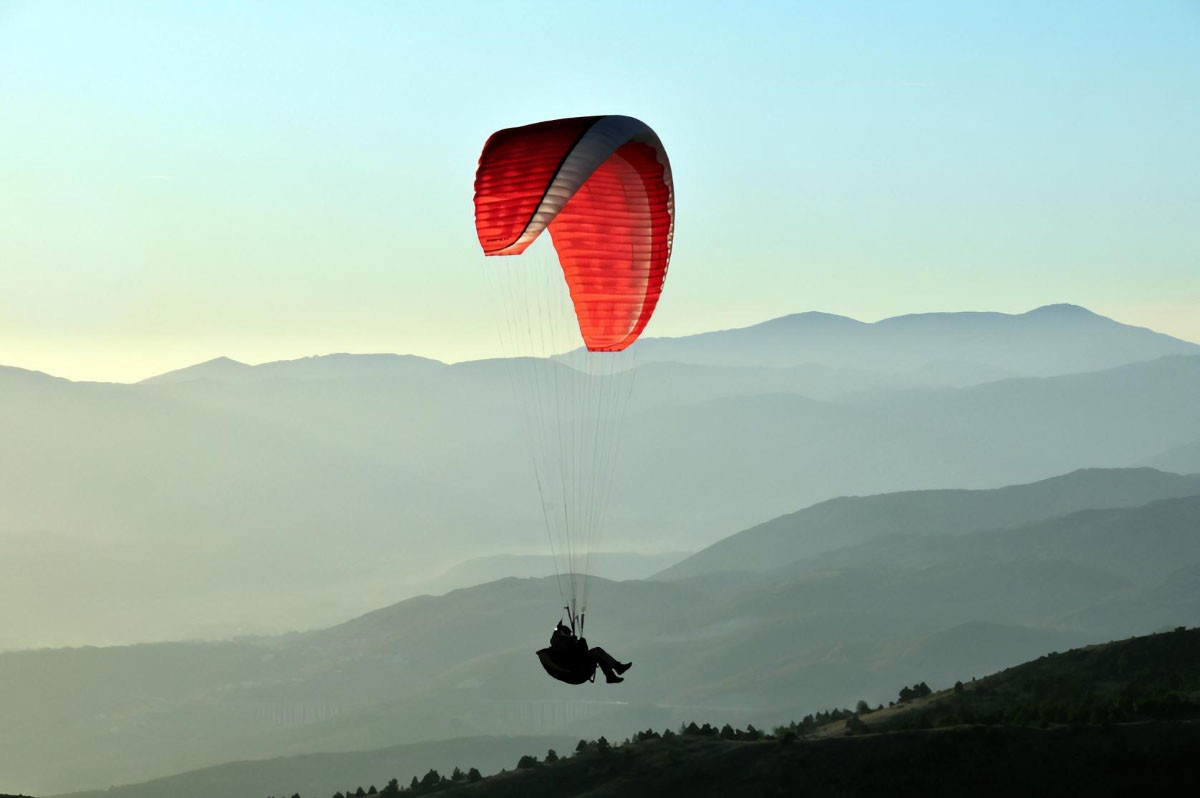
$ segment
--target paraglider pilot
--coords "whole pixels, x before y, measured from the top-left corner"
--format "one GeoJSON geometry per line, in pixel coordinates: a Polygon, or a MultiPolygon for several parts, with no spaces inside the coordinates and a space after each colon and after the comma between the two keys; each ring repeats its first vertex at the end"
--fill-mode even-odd
{"type": "Polygon", "coordinates": [[[588,681],[594,681],[597,666],[604,673],[606,682],[615,684],[625,680],[620,675],[630,668],[633,663],[621,663],[600,647],[589,648],[586,638],[576,636],[573,629],[563,624],[560,619],[552,634],[549,647],[538,651],[537,655],[548,674],[561,681],[571,684],[581,684],[588,681]]]}

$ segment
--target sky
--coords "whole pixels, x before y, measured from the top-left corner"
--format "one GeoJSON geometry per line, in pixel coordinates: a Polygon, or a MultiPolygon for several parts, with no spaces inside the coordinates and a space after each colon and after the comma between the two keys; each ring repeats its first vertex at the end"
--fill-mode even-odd
{"type": "Polygon", "coordinates": [[[500,353],[472,217],[472,178],[481,144],[496,129],[567,116],[619,113],[641,118],[657,131],[671,156],[676,188],[675,250],[663,299],[646,335],[674,335],[743,325],[814,309],[869,321],[913,312],[975,310],[1022,312],[1047,303],[1071,302],[1123,321],[1200,342],[1200,2],[671,3],[355,2],[0,2],[0,363],[78,379],[131,381],[222,355],[252,363],[334,352],[404,352],[456,362],[500,353]]]}

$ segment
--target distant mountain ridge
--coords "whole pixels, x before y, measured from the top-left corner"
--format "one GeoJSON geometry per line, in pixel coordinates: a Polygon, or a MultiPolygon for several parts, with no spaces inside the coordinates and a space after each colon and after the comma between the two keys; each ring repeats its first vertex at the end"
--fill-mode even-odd
{"type": "MultiPolygon", "coordinates": [[[[952,382],[993,380],[1006,376],[1043,376],[1103,369],[1175,354],[1200,355],[1200,345],[1144,328],[1126,325],[1072,304],[1047,305],[1019,314],[968,311],[907,314],[869,323],[847,317],[813,311],[779,317],[745,327],[712,331],[677,337],[643,337],[639,342],[638,362],[676,362],[681,364],[750,367],[822,366],[888,373],[912,372],[943,373],[952,382]]],[[[359,355],[342,353],[249,365],[223,357],[142,380],[148,384],[204,379],[240,381],[277,377],[301,379],[391,374],[402,368],[437,367],[447,364],[417,356],[385,354],[359,355]]]]}
{"type": "MultiPolygon", "coordinates": [[[[807,574],[860,572],[875,574],[878,581],[897,579],[904,583],[913,573],[920,573],[928,582],[973,568],[1023,568],[1034,562],[1071,576],[1063,583],[1096,584],[1102,590],[1118,589],[1111,597],[1115,599],[1140,591],[1145,595],[1178,593],[1194,582],[1194,569],[1200,566],[1200,495],[1160,499],[1140,506],[1080,510],[1064,515],[1015,526],[948,535],[893,535],[838,549],[764,573],[778,582],[807,574]]],[[[997,609],[1010,599],[993,598],[997,609]]]]}
{"type": "Polygon", "coordinates": [[[732,535],[655,575],[658,579],[677,579],[722,571],[739,570],[766,571],[836,548],[848,547],[892,535],[934,535],[961,534],[1040,521],[1086,509],[1133,507],[1158,499],[1200,495],[1200,475],[1184,476],[1147,469],[1086,469],[1033,483],[986,490],[950,490],[914,491],[832,499],[732,535]]]}
{"type": "Polygon", "coordinates": [[[682,338],[644,338],[639,356],[643,362],[662,360],[719,365],[733,364],[781,366],[803,364],[843,365],[851,362],[859,368],[889,372],[919,369],[941,362],[961,362],[1003,371],[1014,376],[1040,376],[1101,369],[1167,355],[1200,353],[1200,345],[1142,328],[1125,325],[1076,305],[1063,304],[1040,307],[1022,314],[983,312],[909,314],[869,323],[823,313],[805,313],[782,317],[744,328],[702,333],[682,338]]]}
{"type": "Polygon", "coordinates": [[[6,384],[15,385],[20,382],[25,383],[67,383],[71,381],[39,371],[17,367],[0,365],[0,387],[4,387],[6,384]]]}
{"type": "Polygon", "coordinates": [[[941,541],[936,553],[930,550],[934,540],[928,537],[912,540],[927,550],[920,555],[921,563],[981,559],[996,561],[1011,557],[1072,562],[1085,567],[1112,573],[1133,583],[1149,587],[1162,581],[1164,575],[1178,569],[1200,566],[1200,494],[1155,500],[1139,506],[1081,510],[1056,517],[1004,529],[989,530],[941,541]]]}
{"type": "Polygon", "coordinates": [[[269,379],[336,379],[414,374],[446,365],[442,362],[412,355],[388,354],[359,354],[337,353],[327,355],[249,365],[226,357],[220,357],[198,364],[144,379],[140,384],[159,385],[201,380],[213,380],[240,383],[269,379]]]}
{"type": "MultiPolygon", "coordinates": [[[[555,558],[549,554],[533,555],[498,555],[469,559],[456,565],[419,587],[421,591],[437,595],[451,590],[474,586],[507,577],[537,578],[555,575],[555,558]]],[[[659,554],[645,554],[621,552],[593,552],[590,556],[591,573],[603,578],[619,581],[648,578],[668,564],[673,564],[688,556],[688,552],[671,552],[659,554]]]]}

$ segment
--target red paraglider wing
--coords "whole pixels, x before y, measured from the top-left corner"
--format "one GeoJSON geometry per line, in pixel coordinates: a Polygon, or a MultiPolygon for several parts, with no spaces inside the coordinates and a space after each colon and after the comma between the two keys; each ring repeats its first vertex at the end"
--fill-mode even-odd
{"type": "Polygon", "coordinates": [[[647,125],[629,117],[607,116],[559,120],[499,131],[486,142],[475,177],[476,232],[486,255],[518,255],[548,227],[567,282],[585,345],[591,351],[621,351],[638,338],[657,305],[669,262],[673,229],[673,185],[669,162],[659,139],[647,125]]]}

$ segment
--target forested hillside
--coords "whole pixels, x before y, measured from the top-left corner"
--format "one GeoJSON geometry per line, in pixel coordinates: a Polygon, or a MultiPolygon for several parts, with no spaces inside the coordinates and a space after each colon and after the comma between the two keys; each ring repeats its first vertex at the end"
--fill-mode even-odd
{"type": "MultiPolygon", "coordinates": [[[[904,686],[890,708],[872,711],[867,705],[808,717],[765,733],[755,729],[688,725],[677,730],[637,732],[622,742],[580,740],[571,757],[524,755],[513,771],[481,779],[460,768],[445,776],[431,769],[403,784],[396,778],[382,794],[465,796],[703,796],[797,794],[827,796],[887,793],[933,795],[1059,795],[1063,794],[1116,795],[1139,790],[1177,790],[1190,783],[1195,756],[1200,753],[1200,629],[1174,631],[1055,654],[932,694],[922,681],[915,690],[904,686]]],[[[348,790],[332,798],[361,794],[348,790]]]]}

